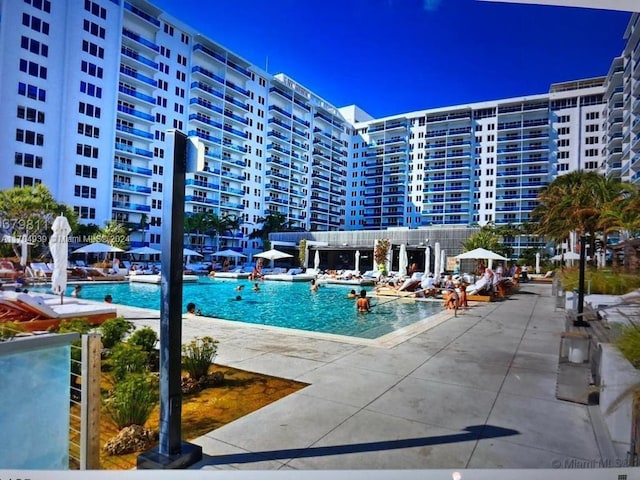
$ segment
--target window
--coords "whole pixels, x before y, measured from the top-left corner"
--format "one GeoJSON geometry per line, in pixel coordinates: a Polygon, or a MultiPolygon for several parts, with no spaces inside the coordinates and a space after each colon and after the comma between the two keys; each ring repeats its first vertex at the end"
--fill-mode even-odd
{"type": "Polygon", "coordinates": [[[14,164],[30,168],[37,168],[42,169],[43,158],[41,156],[33,155],[34,154],[15,152],[14,164]]]}
{"type": "Polygon", "coordinates": [[[88,103],[80,102],[79,105],[79,113],[84,114],[88,116],[96,118],[100,118],[101,114],[101,108],[88,103]]]}
{"type": "Polygon", "coordinates": [[[585,156],[587,157],[591,157],[598,156],[599,154],[599,149],[595,149],[587,149],[585,152],[585,156]]]}
{"type": "Polygon", "coordinates": [[[49,23],[43,21],[39,18],[34,16],[30,16],[29,14],[23,13],[22,18],[22,25],[28,27],[37,32],[44,33],[42,34],[49,35],[49,23]]]}
{"type": "Polygon", "coordinates": [[[47,68],[39,65],[35,62],[24,60],[26,59],[21,59],[19,63],[19,68],[21,72],[27,73],[32,76],[44,79],[48,78],[47,77],[47,68]]]}
{"type": "Polygon", "coordinates": [[[82,206],[83,207],[78,206],[74,206],[74,211],[78,216],[79,218],[84,219],[95,219],[95,208],[88,207],[82,206]]]}
{"type": "Polygon", "coordinates": [[[99,78],[103,78],[103,68],[98,66],[94,64],[83,60],[81,63],[81,70],[91,76],[99,78]]]}
{"type": "Polygon", "coordinates": [[[24,0],[25,3],[30,5],[39,10],[41,10],[47,13],[50,13],[51,9],[51,4],[50,0],[24,0]]]}
{"type": "Polygon", "coordinates": [[[105,39],[105,29],[97,24],[85,19],[83,27],[85,31],[89,32],[91,34],[100,38],[105,39]]]}
{"type": "Polygon", "coordinates": [[[32,186],[36,185],[41,184],[41,180],[39,179],[27,176],[21,177],[23,176],[14,176],[14,186],[17,187],[23,187],[32,186]]]}
{"type": "Polygon", "coordinates": [[[166,23],[165,23],[163,27],[164,29],[164,33],[169,34],[167,35],[173,36],[174,34],[174,27],[166,23]]]}
{"type": "Polygon", "coordinates": [[[83,135],[88,137],[99,138],[100,131],[99,127],[96,127],[92,125],[82,123],[78,123],[78,127],[77,130],[79,134],[83,135]]]}
{"type": "Polygon", "coordinates": [[[598,124],[591,124],[585,126],[585,131],[588,132],[597,132],[600,130],[598,124]]]}
{"type": "Polygon", "coordinates": [[[16,132],[16,141],[17,141],[33,145],[44,146],[44,138],[43,134],[38,133],[29,130],[17,129],[16,132]]]}
{"type": "Polygon", "coordinates": [[[92,167],[88,165],[76,164],[75,172],[76,176],[80,176],[86,178],[90,178],[97,179],[97,167],[92,167]]]}
{"type": "Polygon", "coordinates": [[[90,0],[85,0],[84,5],[84,9],[94,15],[97,16],[102,19],[106,19],[106,9],[95,3],[90,0]]]}
{"type": "Polygon", "coordinates": [[[75,185],[74,188],[74,194],[76,197],[87,198],[95,199],[96,197],[96,188],[94,187],[75,185]]]}
{"type": "Polygon", "coordinates": [[[17,117],[32,122],[41,123],[45,123],[45,113],[37,110],[33,108],[30,108],[22,106],[17,106],[17,117]]]}
{"type": "Polygon", "coordinates": [[[32,53],[46,57],[48,57],[48,46],[34,39],[29,38],[25,36],[21,36],[21,48],[29,51],[32,53]]]}
{"type": "Polygon", "coordinates": [[[90,145],[84,144],[79,144],[79,142],[76,146],[76,154],[89,158],[98,158],[99,149],[90,145]]]}
{"type": "Polygon", "coordinates": [[[95,85],[87,82],[81,81],[80,84],[80,91],[90,96],[98,98],[102,98],[102,88],[95,85]]]}
{"type": "Polygon", "coordinates": [[[82,45],[82,50],[87,53],[93,56],[100,58],[104,58],[104,48],[86,40],[83,40],[82,45]]]}

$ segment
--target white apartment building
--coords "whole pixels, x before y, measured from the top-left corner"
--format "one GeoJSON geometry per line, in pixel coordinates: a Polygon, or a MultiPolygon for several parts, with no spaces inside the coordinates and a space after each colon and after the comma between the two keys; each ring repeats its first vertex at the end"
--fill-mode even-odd
{"type": "MultiPolygon", "coordinates": [[[[206,211],[240,218],[240,230],[220,238],[218,247],[257,251],[262,245],[248,237],[268,212],[281,212],[294,229],[316,231],[378,229],[390,227],[459,226],[519,223],[529,220],[538,191],[559,174],[578,169],[601,170],[638,180],[640,145],[636,138],[639,107],[629,100],[639,98],[638,38],[637,14],[625,34],[629,44],[606,77],[554,84],[548,93],[412,112],[375,120],[356,105],[339,109],[284,74],[271,75],[144,0],[0,0],[0,99],[1,105],[0,157],[9,170],[0,179],[0,188],[45,183],[59,201],[74,207],[83,222],[101,225],[113,218],[129,226],[133,246],[160,246],[164,166],[171,156],[165,138],[167,129],[177,129],[198,140],[205,159],[187,173],[186,214],[206,211]],[[626,102],[617,99],[619,87],[631,90],[626,102]],[[624,127],[617,119],[624,113],[624,127]]],[[[210,239],[203,235],[190,241],[210,247],[210,239]]]]}

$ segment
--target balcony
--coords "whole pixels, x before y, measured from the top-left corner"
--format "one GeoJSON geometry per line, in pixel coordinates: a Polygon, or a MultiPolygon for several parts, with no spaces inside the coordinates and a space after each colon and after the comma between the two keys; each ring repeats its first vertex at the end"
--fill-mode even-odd
{"type": "Polygon", "coordinates": [[[121,48],[121,53],[125,56],[134,60],[147,67],[149,67],[154,70],[158,70],[159,64],[133,50],[130,48],[123,45],[121,48]]]}
{"type": "Polygon", "coordinates": [[[147,150],[122,143],[116,141],[115,146],[115,150],[120,151],[131,153],[142,156],[146,158],[153,158],[153,152],[147,150]]]}
{"type": "Polygon", "coordinates": [[[145,101],[153,105],[157,104],[155,98],[145,94],[138,92],[134,89],[120,85],[119,88],[119,92],[128,95],[137,99],[145,101]]]}
{"type": "Polygon", "coordinates": [[[154,137],[152,133],[135,128],[127,126],[120,124],[116,124],[116,130],[133,135],[139,137],[151,140],[153,140],[154,137]]]}
{"type": "Polygon", "coordinates": [[[196,88],[201,90],[218,98],[222,99],[224,98],[224,94],[220,91],[203,82],[197,81],[195,81],[191,83],[191,88],[196,88]]]}
{"type": "Polygon", "coordinates": [[[118,111],[137,118],[151,122],[155,122],[154,116],[136,109],[128,107],[124,105],[118,105],[118,111]]]}
{"type": "Polygon", "coordinates": [[[117,170],[141,175],[149,178],[152,174],[152,170],[147,168],[135,166],[119,162],[114,162],[114,169],[117,170]]]}
{"type": "Polygon", "coordinates": [[[112,201],[112,208],[116,209],[133,211],[140,212],[150,212],[151,209],[149,205],[126,202],[112,201]]]}
{"type": "Polygon", "coordinates": [[[131,39],[143,46],[151,50],[157,54],[160,50],[159,46],[152,42],[142,37],[136,33],[125,28],[124,27],[122,33],[125,38],[131,39]]]}
{"type": "Polygon", "coordinates": [[[122,190],[137,193],[148,194],[152,191],[150,187],[139,185],[123,182],[113,182],[114,189],[122,190]]]}
{"type": "Polygon", "coordinates": [[[157,83],[154,79],[139,73],[134,69],[121,63],[120,68],[120,73],[121,73],[142,83],[150,86],[157,87],[157,83]]]}

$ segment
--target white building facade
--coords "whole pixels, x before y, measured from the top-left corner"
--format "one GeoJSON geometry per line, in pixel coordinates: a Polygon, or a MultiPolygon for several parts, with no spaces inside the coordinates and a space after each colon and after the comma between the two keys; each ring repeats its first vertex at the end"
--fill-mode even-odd
{"type": "MultiPolygon", "coordinates": [[[[637,14],[626,31],[627,46],[606,77],[551,85],[549,93],[413,112],[375,120],[356,105],[339,109],[284,74],[271,75],[144,0],[0,0],[0,99],[1,104],[0,156],[7,171],[0,178],[0,188],[46,183],[57,200],[73,207],[83,222],[102,225],[111,218],[125,224],[131,232],[131,246],[160,245],[164,165],[170,158],[165,137],[167,129],[178,129],[199,140],[205,159],[187,173],[186,213],[209,212],[240,219],[240,229],[220,238],[216,246],[252,252],[261,248],[259,241],[247,238],[268,212],[280,212],[293,229],[319,231],[377,229],[390,227],[463,226],[528,222],[538,192],[558,175],[578,169],[599,170],[638,182],[640,150],[637,100],[640,96],[637,14]]],[[[192,238],[193,246],[210,247],[210,238],[192,238]]]]}

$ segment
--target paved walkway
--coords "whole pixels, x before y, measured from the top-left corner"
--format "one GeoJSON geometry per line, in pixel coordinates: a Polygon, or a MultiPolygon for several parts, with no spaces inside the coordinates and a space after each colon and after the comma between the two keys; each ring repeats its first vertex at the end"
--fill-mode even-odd
{"type": "MultiPolygon", "coordinates": [[[[478,468],[554,468],[573,465],[598,465],[602,458],[588,407],[555,399],[560,335],[564,327],[564,311],[556,310],[550,284],[527,283],[510,299],[489,303],[473,303],[471,308],[454,317],[447,313],[436,322],[394,337],[391,342],[353,341],[294,333],[280,329],[258,327],[203,318],[185,320],[183,330],[184,341],[196,336],[211,335],[220,340],[217,363],[308,383],[303,389],[193,441],[202,446],[206,457],[197,468],[234,469],[401,469],[478,468]]],[[[157,326],[158,321],[138,320],[135,324],[157,326]]],[[[126,308],[126,316],[149,315],[126,308]]]]}

